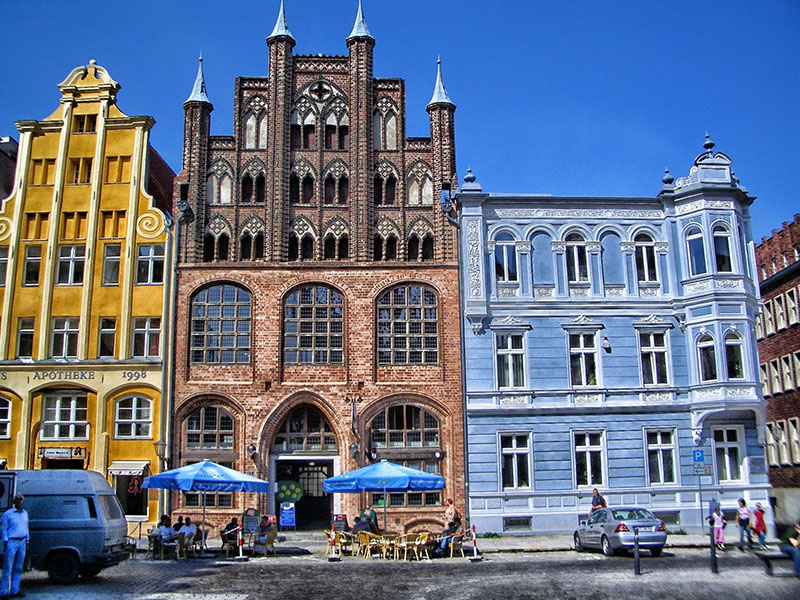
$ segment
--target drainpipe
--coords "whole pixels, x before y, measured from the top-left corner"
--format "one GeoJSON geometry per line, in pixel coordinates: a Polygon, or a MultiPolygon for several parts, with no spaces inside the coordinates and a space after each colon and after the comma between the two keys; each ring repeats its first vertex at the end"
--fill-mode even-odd
{"type": "Polygon", "coordinates": [[[459,313],[459,329],[461,372],[462,404],[462,436],[465,483],[465,503],[464,508],[465,522],[469,522],[470,517],[469,496],[469,471],[467,433],[466,392],[465,335],[463,311],[463,287],[461,283],[461,266],[462,244],[460,222],[461,211],[456,198],[448,190],[447,195],[442,194],[442,209],[446,218],[457,230],[457,262],[459,313]],[[458,220],[452,217],[450,213],[453,206],[455,206],[458,220]]]}

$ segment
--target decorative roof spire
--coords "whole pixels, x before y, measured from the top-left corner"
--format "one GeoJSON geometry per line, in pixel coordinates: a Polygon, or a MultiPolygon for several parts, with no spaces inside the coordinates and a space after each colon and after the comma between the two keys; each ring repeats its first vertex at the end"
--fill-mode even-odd
{"type": "Polygon", "coordinates": [[[201,55],[198,60],[199,61],[198,70],[194,86],[190,95],[185,102],[200,102],[211,103],[207,95],[202,64],[203,59],[201,55]]]}
{"type": "Polygon", "coordinates": [[[358,37],[366,37],[374,40],[374,39],[369,30],[364,17],[361,0],[359,0],[358,10],[353,28],[347,40],[358,37]]]}
{"type": "Polygon", "coordinates": [[[449,104],[455,107],[454,103],[450,99],[446,91],[443,81],[441,67],[441,59],[437,55],[437,76],[433,95],[428,105],[428,107],[435,104],[449,104]]]}
{"type": "Polygon", "coordinates": [[[267,40],[277,37],[283,36],[295,40],[289,29],[285,13],[283,0],[281,0],[280,11],[275,25],[271,34],[268,36],[267,40]]]}
{"type": "Polygon", "coordinates": [[[715,146],[715,144],[710,138],[708,132],[706,132],[705,137],[704,147],[707,151],[711,151],[715,146]]]}

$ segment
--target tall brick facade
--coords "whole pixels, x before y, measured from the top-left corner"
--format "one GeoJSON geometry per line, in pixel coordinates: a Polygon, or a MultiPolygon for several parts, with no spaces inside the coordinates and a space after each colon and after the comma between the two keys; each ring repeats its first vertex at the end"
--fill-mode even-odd
{"type": "MultiPolygon", "coordinates": [[[[201,70],[185,109],[184,157],[177,200],[181,209],[172,466],[210,457],[271,481],[298,480],[307,493],[297,506],[299,528],[327,524],[332,512],[353,516],[366,501],[382,511],[381,496],[338,495],[332,498],[321,493],[321,480],[384,458],[442,474],[447,484],[440,494],[392,494],[389,499],[389,528],[398,529],[442,522],[442,500],[451,496],[464,507],[464,471],[456,234],[438,204],[441,191],[456,187],[453,116],[455,109],[443,89],[440,71],[430,105],[431,137],[406,138],[404,80],[372,77],[374,43],[360,9],[347,45],[348,56],[292,55],[295,43],[282,9],[270,37],[268,77],[238,77],[235,83],[233,136],[210,136],[211,110],[201,70]]],[[[257,502],[261,511],[276,512],[275,498],[230,497],[210,496],[207,518],[218,524],[257,502]]],[[[197,496],[173,496],[173,508],[185,514],[199,513],[197,496]]]]}
{"type": "Polygon", "coordinates": [[[761,375],[767,400],[767,453],[770,466],[769,473],[777,523],[792,524],[800,514],[800,214],[796,214],[793,222],[785,222],[782,230],[774,230],[771,237],[762,239],[756,250],[763,307],[757,326],[761,375]]]}

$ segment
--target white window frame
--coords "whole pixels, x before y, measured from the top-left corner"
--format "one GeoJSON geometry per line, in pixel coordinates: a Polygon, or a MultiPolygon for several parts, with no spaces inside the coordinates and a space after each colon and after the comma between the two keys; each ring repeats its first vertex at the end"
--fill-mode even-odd
{"type": "Polygon", "coordinates": [[[769,466],[779,466],[779,462],[777,456],[777,443],[775,437],[775,430],[776,426],[774,422],[767,422],[765,429],[765,442],[766,458],[769,466]]]}
{"type": "Polygon", "coordinates": [[[134,317],[132,327],[132,339],[131,356],[134,358],[158,358],[161,354],[161,333],[162,319],[159,317],[134,317]],[[149,350],[151,346],[151,339],[154,335],[158,338],[155,345],[157,349],[157,354],[151,354],[149,350]],[[142,340],[143,353],[137,353],[137,340],[142,340]]]}
{"type": "Polygon", "coordinates": [[[601,386],[601,374],[600,359],[598,351],[598,344],[599,330],[590,331],[580,330],[567,330],[568,369],[571,388],[596,388],[601,386]],[[577,383],[572,379],[572,359],[573,355],[580,357],[581,381],[577,383]],[[587,367],[587,358],[590,354],[594,360],[595,383],[589,383],[589,371],[587,367]],[[576,335],[579,336],[580,345],[573,348],[571,338],[576,335]],[[593,336],[593,344],[590,346],[585,346],[585,336],[593,336]]]}
{"type": "Polygon", "coordinates": [[[695,224],[689,227],[685,233],[685,246],[687,254],[687,268],[690,277],[700,276],[708,274],[708,258],[706,255],[706,250],[703,230],[699,225],[695,224]],[[702,270],[695,269],[701,265],[696,265],[693,260],[692,247],[698,239],[701,245],[700,250],[703,261],[702,270]]]}
{"type": "Polygon", "coordinates": [[[716,344],[716,338],[709,332],[703,332],[698,336],[696,344],[696,357],[698,369],[698,379],[700,383],[709,383],[719,381],[720,377],[716,344]],[[703,367],[703,350],[710,347],[713,354],[714,378],[705,378],[703,367]],[[708,339],[703,339],[707,337],[708,339]]]}
{"type": "Polygon", "coordinates": [[[585,284],[590,282],[591,278],[586,238],[581,233],[573,232],[565,237],[566,252],[565,250],[567,278],[569,284],[585,284]],[[581,266],[584,268],[586,275],[582,277],[581,266]],[[577,236],[581,239],[570,240],[571,236],[577,236]]]}
{"type": "Polygon", "coordinates": [[[786,305],[787,321],[789,326],[800,323],[800,310],[798,309],[797,290],[794,288],[785,291],[786,299],[786,305]]]}
{"type": "Polygon", "coordinates": [[[779,294],[773,298],[775,312],[774,313],[776,330],[781,330],[787,328],[786,312],[783,294],[779,294]]]}
{"type": "Polygon", "coordinates": [[[41,244],[28,244],[25,248],[25,253],[22,276],[22,287],[33,287],[38,286],[41,276],[42,248],[41,244]],[[34,263],[36,266],[36,273],[37,277],[35,282],[28,282],[27,278],[29,269],[34,263]]]}
{"type": "Polygon", "coordinates": [[[760,363],[760,379],[762,386],[762,395],[766,397],[771,395],[770,390],[769,363],[760,363]]]}
{"type": "Polygon", "coordinates": [[[783,388],[785,390],[790,390],[795,388],[793,379],[792,354],[782,355],[780,359],[782,376],[783,388]]]}
{"type": "Polygon", "coordinates": [[[791,448],[787,420],[783,419],[775,422],[776,429],[781,431],[777,436],[777,459],[781,465],[792,466],[791,448]]]}
{"type": "Polygon", "coordinates": [[[505,231],[498,233],[495,239],[495,245],[493,258],[495,265],[495,277],[497,282],[503,284],[519,283],[519,262],[516,247],[516,241],[513,235],[505,231]],[[497,261],[498,253],[502,259],[502,273],[498,272],[498,265],[497,261]],[[510,273],[509,264],[513,261],[514,267],[514,272],[510,273]],[[505,238],[507,236],[513,239],[497,239],[501,237],[505,238]]]}
{"type": "Polygon", "coordinates": [[[763,315],[759,313],[755,318],[755,323],[756,339],[759,340],[763,339],[765,337],[764,332],[763,315]]]}
{"type": "Polygon", "coordinates": [[[637,338],[639,347],[640,367],[640,379],[643,387],[648,387],[669,386],[671,380],[669,335],[667,330],[641,329],[637,329],[637,338]],[[647,360],[650,364],[651,373],[657,378],[657,354],[663,355],[665,375],[667,380],[663,382],[656,381],[648,384],[645,380],[645,374],[644,365],[647,360]],[[645,346],[642,340],[642,336],[647,336],[652,344],[654,335],[663,335],[664,346],[659,346],[651,345],[645,346]]]}
{"type": "Polygon", "coordinates": [[[116,338],[117,324],[116,317],[100,317],[98,321],[98,339],[97,354],[98,358],[114,358],[116,354],[116,338]],[[112,336],[112,355],[101,355],[102,343],[104,336],[112,336]],[[108,327],[109,323],[104,323],[105,320],[110,320],[113,324],[113,328],[108,327]]]}
{"type": "Polygon", "coordinates": [[[782,382],[783,383],[780,366],[779,359],[774,359],[769,361],[770,381],[770,390],[773,395],[779,393],[783,392],[782,382]]]}
{"type": "Polygon", "coordinates": [[[498,431],[497,436],[498,460],[499,460],[498,471],[498,489],[502,491],[518,491],[520,490],[529,491],[533,489],[532,440],[531,432],[517,431],[498,431]],[[504,486],[504,465],[506,456],[512,456],[516,459],[513,462],[513,478],[514,484],[511,486],[504,486]],[[519,457],[524,455],[524,459],[527,465],[527,475],[528,481],[527,485],[520,485],[519,480],[519,457]],[[508,448],[503,448],[503,438],[508,438],[512,438],[512,447],[508,448]],[[520,437],[526,438],[526,447],[519,447],[517,444],[520,437]]]}
{"type": "Polygon", "coordinates": [[[71,285],[75,286],[82,285],[84,280],[85,262],[85,245],[65,244],[58,247],[59,252],[57,268],[57,285],[71,285]],[[62,265],[66,265],[65,279],[62,281],[62,265]]]}
{"type": "Polygon", "coordinates": [[[748,480],[747,474],[745,470],[746,463],[745,458],[745,450],[744,427],[740,425],[713,426],[711,435],[715,475],[718,485],[739,485],[748,480]],[[720,476],[720,466],[718,462],[717,452],[718,448],[723,449],[726,462],[725,468],[730,475],[730,454],[724,450],[736,447],[739,457],[739,479],[733,479],[729,478],[723,479],[720,476]],[[732,430],[736,431],[737,441],[733,442],[728,441],[720,442],[716,442],[716,431],[730,431],[732,430]]]}
{"type": "Polygon", "coordinates": [[[732,273],[734,270],[734,258],[731,249],[731,233],[727,227],[718,223],[712,227],[712,243],[714,255],[714,271],[717,273],[732,273]],[[727,253],[727,259],[730,267],[726,270],[719,269],[719,257],[721,253],[718,250],[718,240],[724,240],[727,253]]]}
{"type": "Polygon", "coordinates": [[[17,341],[16,356],[20,359],[32,359],[35,352],[35,348],[33,342],[35,334],[35,317],[20,317],[17,322],[18,323],[17,334],[17,341]],[[30,335],[31,343],[31,355],[21,355],[20,350],[23,335],[30,335]],[[30,321],[30,327],[23,327],[23,321],[30,321]]]}
{"type": "Polygon", "coordinates": [[[788,428],[787,435],[789,441],[790,449],[791,459],[794,464],[800,464],[800,417],[791,417],[787,419],[788,428]]]}
{"type": "Polygon", "coordinates": [[[745,349],[743,336],[737,331],[733,331],[729,330],[725,335],[723,341],[724,350],[725,374],[726,380],[731,381],[741,381],[747,378],[746,370],[745,349]],[[730,373],[731,371],[730,364],[728,358],[728,346],[738,346],[739,361],[739,365],[741,372],[741,377],[731,377],[730,373]]]}
{"type": "MultiPolygon", "coordinates": [[[[587,489],[607,487],[607,441],[605,429],[574,429],[570,431],[572,462],[572,469],[574,489],[587,489]],[[587,476],[587,484],[578,484],[577,459],[578,452],[586,454],[587,476]],[[594,480],[591,476],[591,452],[600,452],[601,476],[600,480],[594,480]],[[587,436],[596,434],[600,435],[600,445],[592,445],[589,441],[585,444],[578,444],[578,436],[587,436]]],[[[584,437],[584,442],[587,442],[586,437],[584,437]]]]}
{"type": "Polygon", "coordinates": [[[494,331],[495,357],[495,367],[496,389],[500,390],[513,389],[525,389],[527,380],[526,357],[526,337],[524,332],[517,331],[513,332],[509,331],[494,331]],[[515,381],[514,374],[514,369],[515,357],[521,357],[522,363],[522,380],[519,384],[515,381]],[[504,369],[507,376],[509,385],[505,386],[501,386],[501,368],[504,369]],[[500,348],[500,340],[501,336],[506,337],[511,347],[500,348]],[[519,348],[514,348],[514,338],[519,338],[521,345],[519,348]],[[501,367],[501,358],[504,358],[504,365],[501,367]]]}
{"type": "Polygon", "coordinates": [[[10,399],[4,397],[0,397],[0,439],[10,439],[11,435],[10,428],[11,430],[12,402],[10,399]]]}
{"type": "Polygon", "coordinates": [[[649,233],[639,233],[634,238],[634,250],[635,254],[634,258],[637,280],[640,283],[657,283],[659,280],[657,256],[655,250],[655,243],[652,237],[649,233]],[[639,238],[647,237],[648,241],[639,238]],[[640,271],[640,263],[642,268],[640,271]]]}
{"type": "Polygon", "coordinates": [[[59,359],[73,359],[77,358],[78,348],[78,339],[80,323],[79,317],[55,317],[52,322],[51,345],[51,357],[59,359]],[[70,353],[70,347],[74,347],[73,353],[70,353]]]}
{"type": "Polygon", "coordinates": [[[80,394],[60,393],[47,395],[43,398],[42,423],[40,434],[40,440],[45,441],[72,440],[89,440],[88,399],[86,395],[80,394]],[[68,427],[69,434],[60,436],[58,429],[62,427],[68,427]],[[54,435],[47,436],[47,430],[50,426],[54,427],[54,435]],[[55,411],[55,419],[48,419],[48,411],[55,411]],[[68,411],[68,419],[61,418],[64,411],[68,411]],[[79,418],[82,411],[84,418],[79,418]],[[79,434],[81,427],[84,434],[79,434]]]}
{"type": "Polygon", "coordinates": [[[678,480],[680,468],[680,463],[676,461],[677,451],[677,429],[669,427],[644,428],[645,466],[646,464],[648,485],[653,487],[678,485],[678,480]],[[659,482],[653,482],[650,466],[650,451],[658,452],[658,456],[659,482]],[[673,481],[664,481],[664,452],[669,452],[672,457],[672,471],[673,481]],[[659,441],[651,444],[648,439],[648,434],[657,433],[659,437],[659,441]],[[671,436],[671,441],[668,443],[661,441],[661,435],[668,432],[671,436]]]}
{"type": "Polygon", "coordinates": [[[121,398],[116,402],[115,421],[115,439],[152,439],[152,400],[143,396],[134,395],[121,398]],[[131,433],[128,434],[120,433],[120,425],[126,426],[130,426],[131,433]],[[139,427],[146,427],[146,433],[138,434],[136,433],[139,427]],[[131,407],[122,408],[122,404],[127,401],[131,401],[131,407]],[[121,416],[121,411],[130,411],[130,416],[121,416]]]}
{"type": "Polygon", "coordinates": [[[771,300],[765,300],[764,304],[765,334],[768,336],[776,333],[775,322],[773,315],[773,311],[772,304],[771,300]]]}
{"type": "Polygon", "coordinates": [[[795,380],[797,383],[798,387],[800,387],[800,351],[798,351],[793,353],[793,367],[795,380]]]}
{"type": "Polygon", "coordinates": [[[113,243],[109,243],[104,246],[103,266],[102,273],[102,286],[115,286],[119,285],[119,278],[121,266],[121,244],[113,243]],[[115,273],[115,279],[109,280],[109,273],[115,273]],[[116,256],[111,251],[112,249],[116,249],[116,256]]]}
{"type": "Polygon", "coordinates": [[[140,244],[137,249],[136,280],[136,285],[162,285],[164,280],[165,256],[165,244],[140,244]],[[159,264],[161,271],[161,279],[156,278],[155,273],[159,264]]]}

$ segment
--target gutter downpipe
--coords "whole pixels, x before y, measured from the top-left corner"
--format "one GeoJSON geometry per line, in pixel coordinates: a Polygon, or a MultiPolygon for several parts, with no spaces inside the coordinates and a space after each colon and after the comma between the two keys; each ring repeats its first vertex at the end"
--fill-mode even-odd
{"type": "MultiPolygon", "coordinates": [[[[168,388],[169,356],[170,341],[168,332],[164,339],[161,375],[161,411],[159,440],[166,442],[166,438],[169,427],[169,402],[170,392],[168,388]]],[[[167,257],[166,264],[171,266],[173,259],[173,249],[174,241],[172,228],[176,221],[168,212],[165,217],[165,222],[167,237],[167,257]]],[[[169,304],[172,294],[173,275],[171,270],[164,286],[163,299],[163,314],[166,318],[171,313],[169,304]]],[[[162,488],[158,493],[158,519],[164,512],[166,493],[162,488]]],[[[159,457],[159,472],[163,472],[163,468],[166,463],[164,458],[159,457]]]]}

